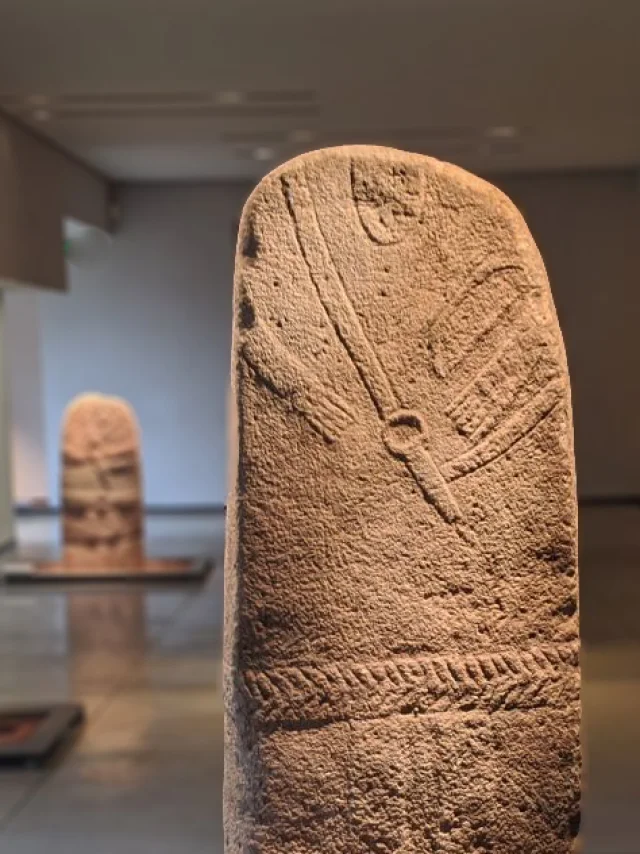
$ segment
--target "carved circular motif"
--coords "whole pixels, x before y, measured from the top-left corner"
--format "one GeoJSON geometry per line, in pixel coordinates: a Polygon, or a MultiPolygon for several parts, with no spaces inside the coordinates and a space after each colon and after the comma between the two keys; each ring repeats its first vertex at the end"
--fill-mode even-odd
{"type": "Polygon", "coordinates": [[[427,427],[420,413],[413,410],[398,410],[387,419],[383,431],[383,441],[390,452],[394,455],[404,457],[411,449],[424,444],[428,434],[427,427]]]}

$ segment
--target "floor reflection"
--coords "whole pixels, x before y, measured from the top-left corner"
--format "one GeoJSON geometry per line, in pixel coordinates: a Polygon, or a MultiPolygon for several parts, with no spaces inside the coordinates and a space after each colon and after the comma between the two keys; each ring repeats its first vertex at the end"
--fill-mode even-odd
{"type": "MultiPolygon", "coordinates": [[[[78,699],[86,706],[88,720],[81,736],[63,762],[42,772],[0,773],[0,850],[20,854],[84,854],[90,846],[91,854],[136,854],[153,850],[155,854],[214,854],[222,851],[221,809],[222,749],[221,648],[223,517],[153,517],[148,522],[149,552],[156,555],[212,554],[219,566],[203,585],[139,587],[110,585],[74,587],[8,588],[0,594],[0,703],[78,699]]],[[[25,520],[20,526],[21,546],[41,555],[57,550],[57,521],[45,518],[25,520]]]]}
{"type": "Polygon", "coordinates": [[[70,654],[74,659],[76,651],[139,654],[146,648],[146,617],[145,594],[137,590],[113,592],[105,590],[91,592],[70,593],[67,598],[67,616],[70,654]]]}

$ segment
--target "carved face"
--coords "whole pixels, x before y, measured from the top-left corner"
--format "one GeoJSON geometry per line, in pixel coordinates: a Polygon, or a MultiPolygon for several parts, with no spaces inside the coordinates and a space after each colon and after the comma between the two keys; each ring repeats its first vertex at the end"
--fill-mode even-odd
{"type": "Polygon", "coordinates": [[[381,244],[391,244],[401,241],[409,229],[418,222],[423,207],[423,174],[418,167],[402,163],[389,163],[384,170],[366,160],[354,158],[352,164],[352,191],[363,227],[374,241],[381,244]]]}

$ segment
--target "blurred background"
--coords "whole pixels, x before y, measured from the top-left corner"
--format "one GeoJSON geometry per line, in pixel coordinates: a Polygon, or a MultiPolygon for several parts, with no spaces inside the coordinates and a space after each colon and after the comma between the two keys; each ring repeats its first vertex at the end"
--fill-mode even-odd
{"type": "Polygon", "coordinates": [[[640,854],[640,335],[640,4],[635,0],[106,0],[0,0],[0,542],[7,553],[55,551],[59,536],[59,449],[62,412],[74,395],[94,390],[129,400],[141,424],[148,548],[155,554],[211,554],[217,566],[203,583],[152,585],[0,585],[0,708],[68,701],[82,702],[87,720],[75,740],[44,766],[0,769],[0,850],[13,854],[139,854],[210,854],[221,851],[222,712],[220,655],[232,275],[235,235],[242,205],[257,180],[278,163],[306,150],[343,143],[375,143],[423,152],[468,168],[503,188],[521,208],[545,259],[567,347],[574,401],[581,524],[581,576],[586,774],[584,854],[640,854]]]}

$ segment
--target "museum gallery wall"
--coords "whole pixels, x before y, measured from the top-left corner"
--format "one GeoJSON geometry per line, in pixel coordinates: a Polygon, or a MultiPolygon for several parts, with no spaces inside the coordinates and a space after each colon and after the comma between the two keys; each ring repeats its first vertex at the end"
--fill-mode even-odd
{"type": "MultiPolygon", "coordinates": [[[[124,397],[134,408],[141,426],[144,460],[145,499],[151,506],[223,505],[226,491],[226,400],[229,369],[234,223],[252,187],[244,184],[202,186],[130,186],[122,190],[123,220],[103,266],[90,270],[71,269],[70,291],[63,295],[27,291],[6,293],[8,351],[17,499],[22,504],[43,496],[54,506],[58,502],[60,424],[65,407],[74,396],[90,389],[124,397]],[[78,349],[92,354],[91,360],[77,358],[78,349]]],[[[640,253],[637,240],[640,198],[634,173],[623,171],[502,176],[491,178],[518,204],[545,259],[571,367],[580,496],[637,495],[640,478],[640,456],[635,451],[640,430],[640,408],[637,404],[636,330],[640,317],[640,253]]]]}

